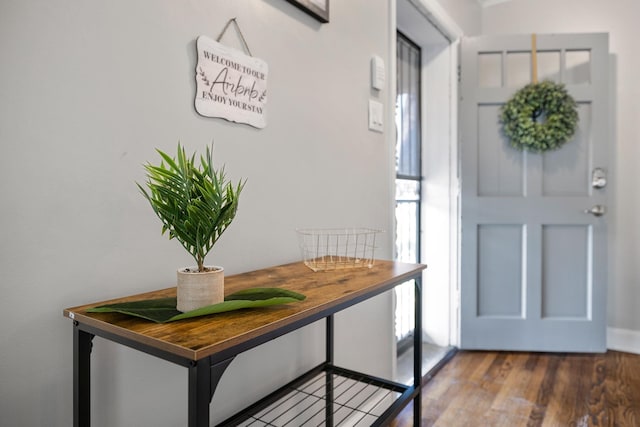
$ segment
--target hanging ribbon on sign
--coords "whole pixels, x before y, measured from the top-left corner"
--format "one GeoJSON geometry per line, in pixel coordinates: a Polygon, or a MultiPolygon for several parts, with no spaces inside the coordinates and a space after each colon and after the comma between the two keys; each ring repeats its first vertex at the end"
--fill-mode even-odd
{"type": "Polygon", "coordinates": [[[221,118],[234,122],[248,124],[257,128],[264,128],[266,124],[267,85],[268,65],[264,60],[253,57],[236,19],[231,18],[215,41],[205,36],[198,36],[197,43],[198,60],[196,66],[196,84],[195,109],[201,116],[221,118]],[[243,52],[221,44],[220,40],[233,22],[248,55],[243,52]]]}

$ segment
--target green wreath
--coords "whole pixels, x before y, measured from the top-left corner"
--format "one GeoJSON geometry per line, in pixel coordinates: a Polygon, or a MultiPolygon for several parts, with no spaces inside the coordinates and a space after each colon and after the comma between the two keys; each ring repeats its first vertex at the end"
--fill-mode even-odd
{"type": "Polygon", "coordinates": [[[536,152],[541,152],[558,148],[570,139],[575,132],[578,120],[577,103],[568,93],[563,84],[558,84],[551,81],[529,84],[515,93],[513,97],[501,108],[500,119],[503,126],[503,132],[510,140],[510,145],[521,150],[525,149],[536,152]]]}

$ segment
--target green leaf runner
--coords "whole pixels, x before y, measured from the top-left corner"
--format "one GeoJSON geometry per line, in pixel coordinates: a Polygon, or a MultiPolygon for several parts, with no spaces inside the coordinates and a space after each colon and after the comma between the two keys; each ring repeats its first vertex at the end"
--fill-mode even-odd
{"type": "Polygon", "coordinates": [[[183,313],[177,310],[175,297],[110,304],[87,309],[88,313],[102,313],[115,312],[138,317],[158,323],[166,323],[191,318],[249,308],[256,308],[296,302],[304,300],[306,296],[289,290],[276,288],[253,288],[237,292],[226,297],[224,302],[204,307],[191,311],[183,313]]]}

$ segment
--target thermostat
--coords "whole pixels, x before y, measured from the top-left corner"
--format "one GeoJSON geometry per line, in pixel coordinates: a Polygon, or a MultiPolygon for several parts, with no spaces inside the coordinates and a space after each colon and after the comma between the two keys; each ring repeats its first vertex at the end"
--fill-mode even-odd
{"type": "Polygon", "coordinates": [[[373,56],[371,60],[371,84],[372,88],[380,90],[384,88],[385,80],[385,65],[383,60],[378,56],[373,56]]]}

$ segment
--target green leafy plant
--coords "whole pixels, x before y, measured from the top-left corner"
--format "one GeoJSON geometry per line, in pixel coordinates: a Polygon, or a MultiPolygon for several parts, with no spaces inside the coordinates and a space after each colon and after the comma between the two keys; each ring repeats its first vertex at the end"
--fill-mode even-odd
{"type": "Polygon", "coordinates": [[[196,166],[196,153],[188,157],[183,146],[178,144],[177,157],[172,158],[161,150],[157,150],[162,159],[160,165],[144,164],[147,174],[147,190],[137,183],[139,188],[162,223],[162,234],[169,233],[169,239],[176,239],[195,259],[199,272],[206,271],[204,260],[217,241],[230,224],[236,215],[239,197],[246,181],[240,180],[235,186],[226,179],[224,168],[214,169],[212,151],[208,146],[204,156],[200,156],[200,165],[196,166]]]}
{"type": "Polygon", "coordinates": [[[510,139],[510,143],[514,148],[540,152],[556,149],[571,139],[577,129],[578,117],[577,104],[567,91],[564,85],[550,81],[529,84],[516,92],[501,109],[500,118],[505,136],[510,139]]]}

